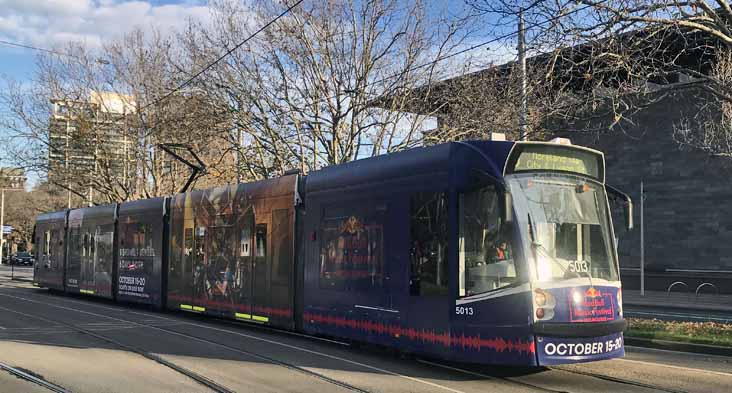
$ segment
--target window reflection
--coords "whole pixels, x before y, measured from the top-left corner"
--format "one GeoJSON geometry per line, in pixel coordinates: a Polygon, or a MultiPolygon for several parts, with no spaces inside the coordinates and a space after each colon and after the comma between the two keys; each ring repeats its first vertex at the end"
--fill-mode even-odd
{"type": "Polygon", "coordinates": [[[460,194],[459,199],[459,260],[461,273],[460,278],[460,296],[469,296],[504,287],[515,283],[517,278],[511,240],[510,228],[506,224],[502,226],[498,194],[494,186],[487,186],[476,190],[460,194]]]}
{"type": "Polygon", "coordinates": [[[447,210],[447,199],[445,193],[418,193],[411,198],[410,217],[411,246],[410,251],[410,294],[416,296],[423,295],[446,295],[448,291],[447,251],[448,247],[447,228],[448,223],[447,210]]]}

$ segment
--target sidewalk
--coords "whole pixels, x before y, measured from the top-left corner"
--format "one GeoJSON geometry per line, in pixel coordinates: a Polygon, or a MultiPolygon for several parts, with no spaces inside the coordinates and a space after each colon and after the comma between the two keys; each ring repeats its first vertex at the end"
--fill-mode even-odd
{"type": "Polygon", "coordinates": [[[705,294],[695,295],[694,293],[674,292],[669,293],[661,291],[646,291],[642,297],[639,290],[623,290],[623,304],[630,305],[652,307],[666,307],[684,309],[690,309],[711,311],[732,312],[732,295],[723,295],[705,294]]]}
{"type": "Polygon", "coordinates": [[[0,277],[8,279],[12,277],[16,280],[27,281],[32,281],[33,277],[33,267],[13,267],[6,265],[0,265],[0,277]]]}

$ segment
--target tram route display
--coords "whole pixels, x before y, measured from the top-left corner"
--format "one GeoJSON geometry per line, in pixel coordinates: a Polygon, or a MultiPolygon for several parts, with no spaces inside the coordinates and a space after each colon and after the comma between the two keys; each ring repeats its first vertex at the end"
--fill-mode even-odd
{"type": "Polygon", "coordinates": [[[36,286],[254,323],[310,334],[388,346],[403,351],[454,361],[535,366],[592,361],[624,356],[622,296],[608,193],[631,207],[629,198],[605,185],[603,153],[565,144],[535,142],[471,141],[424,147],[325,168],[307,175],[293,174],[257,182],[193,191],[172,196],[39,215],[34,236],[39,258],[33,273],[36,286]]]}

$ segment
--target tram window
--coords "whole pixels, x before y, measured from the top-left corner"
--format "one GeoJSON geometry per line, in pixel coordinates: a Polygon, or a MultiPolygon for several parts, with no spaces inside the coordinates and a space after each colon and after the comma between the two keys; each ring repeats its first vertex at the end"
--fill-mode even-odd
{"type": "Polygon", "coordinates": [[[195,227],[195,237],[194,242],[196,250],[195,251],[195,256],[198,258],[197,263],[200,263],[200,261],[206,261],[206,244],[205,239],[206,241],[207,227],[195,227]]]}
{"type": "Polygon", "coordinates": [[[509,227],[501,225],[500,218],[499,195],[494,186],[488,186],[459,195],[459,239],[458,243],[459,253],[459,296],[469,296],[501,288],[513,284],[517,279],[510,234],[509,227]]]}
{"type": "Polygon", "coordinates": [[[51,231],[45,231],[44,236],[45,240],[44,243],[44,254],[50,256],[51,254],[51,231]]]}
{"type": "Polygon", "coordinates": [[[83,235],[82,246],[82,252],[81,256],[87,256],[88,237],[88,233],[85,232],[83,235]]]}
{"type": "Polygon", "coordinates": [[[289,210],[285,209],[281,209],[272,211],[272,276],[274,281],[284,284],[288,284],[292,262],[291,251],[291,241],[289,221],[289,210]]]}
{"type": "Polygon", "coordinates": [[[447,199],[445,193],[420,193],[411,197],[410,210],[410,295],[420,296],[439,295],[448,295],[448,267],[447,250],[448,246],[447,229],[448,224],[447,209],[447,199]]]}
{"type": "Polygon", "coordinates": [[[383,283],[383,223],[386,210],[386,205],[375,206],[369,202],[364,203],[352,203],[356,206],[369,206],[365,208],[340,207],[325,210],[320,224],[321,228],[320,279],[319,283],[321,288],[346,290],[351,291],[365,291],[381,287],[383,283]]]}
{"type": "Polygon", "coordinates": [[[193,250],[193,228],[185,228],[184,233],[184,255],[186,256],[190,256],[193,250]]]}
{"type": "Polygon", "coordinates": [[[78,227],[73,227],[69,229],[68,239],[69,237],[69,264],[76,263],[76,259],[81,256],[82,237],[78,227]]]}
{"type": "Polygon", "coordinates": [[[257,224],[255,230],[255,247],[256,245],[255,254],[256,257],[262,257],[262,258],[266,257],[267,249],[267,224],[257,224]]]}
{"type": "Polygon", "coordinates": [[[243,228],[240,232],[240,257],[249,257],[251,254],[251,232],[250,228],[243,228]]]}

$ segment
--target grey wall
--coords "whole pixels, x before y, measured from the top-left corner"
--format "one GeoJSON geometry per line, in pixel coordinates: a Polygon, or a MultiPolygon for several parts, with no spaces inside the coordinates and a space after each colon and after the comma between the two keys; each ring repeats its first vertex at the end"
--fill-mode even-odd
{"type": "Polygon", "coordinates": [[[624,122],[622,130],[589,135],[569,134],[574,143],[593,147],[606,153],[607,182],[631,195],[634,201],[636,228],[628,233],[622,229],[622,215],[616,213],[616,235],[620,237],[619,250],[622,267],[638,267],[640,258],[640,203],[639,188],[642,180],[646,189],[645,220],[646,267],[653,268],[732,270],[732,180],[731,159],[715,158],[697,150],[681,147],[673,138],[674,125],[684,118],[697,115],[701,104],[709,101],[697,90],[687,90],[665,97],[632,117],[632,122],[624,122]]]}

